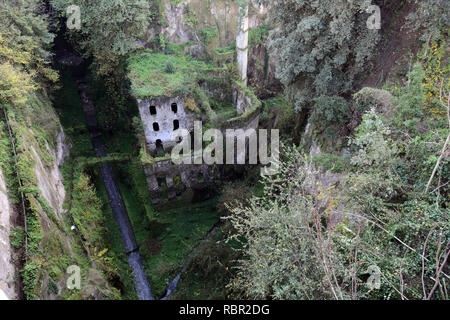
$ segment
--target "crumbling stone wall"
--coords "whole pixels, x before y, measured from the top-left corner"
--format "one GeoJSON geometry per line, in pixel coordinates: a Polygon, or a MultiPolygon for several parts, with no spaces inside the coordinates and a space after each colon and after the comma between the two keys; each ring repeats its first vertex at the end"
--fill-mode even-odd
{"type": "Polygon", "coordinates": [[[159,204],[169,200],[175,199],[187,190],[197,189],[201,189],[206,187],[214,182],[214,177],[217,176],[218,172],[214,167],[204,164],[198,165],[193,164],[191,165],[184,164],[178,165],[173,164],[171,160],[165,160],[153,164],[145,165],[144,169],[147,178],[147,182],[152,200],[153,204],[159,204]]]}

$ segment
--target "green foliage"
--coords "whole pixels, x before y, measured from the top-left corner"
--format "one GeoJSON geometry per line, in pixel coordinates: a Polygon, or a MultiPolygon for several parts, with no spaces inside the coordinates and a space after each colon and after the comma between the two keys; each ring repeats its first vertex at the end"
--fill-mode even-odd
{"type": "Polygon", "coordinates": [[[42,12],[43,6],[40,2],[29,0],[10,0],[0,3],[0,18],[2,22],[0,29],[0,64],[2,68],[6,68],[8,64],[16,69],[17,77],[22,77],[29,86],[36,85],[40,85],[39,81],[44,80],[56,81],[58,77],[56,72],[49,67],[49,59],[51,55],[49,50],[53,41],[54,35],[48,31],[48,27],[47,16],[42,12]],[[31,78],[37,82],[30,82],[27,77],[31,78]],[[21,71],[25,75],[20,75],[21,71]]]}
{"type": "Polygon", "coordinates": [[[188,95],[196,87],[199,74],[211,67],[200,61],[197,61],[185,56],[172,56],[161,54],[154,54],[147,50],[132,55],[129,60],[129,71],[128,76],[131,81],[131,92],[137,98],[148,98],[160,96],[188,95]],[[174,72],[168,73],[165,68],[170,61],[173,66],[171,68],[174,72]]]}
{"type": "Polygon", "coordinates": [[[229,284],[237,297],[268,299],[448,299],[448,293],[442,288],[448,284],[446,275],[439,269],[445,264],[450,236],[449,201],[450,188],[445,183],[450,176],[448,159],[443,159],[430,192],[424,195],[425,184],[430,175],[448,132],[448,122],[424,118],[423,68],[415,64],[406,86],[395,90],[399,100],[389,97],[382,90],[357,94],[360,110],[367,110],[349,143],[348,154],[351,166],[345,158],[324,154],[314,156],[311,163],[298,151],[289,148],[283,149],[279,174],[261,179],[265,186],[263,196],[252,196],[249,202],[231,206],[229,219],[235,230],[228,238],[241,240],[243,259],[237,261],[236,275],[229,284]],[[379,268],[379,287],[369,287],[372,268],[379,268]],[[380,107],[380,101],[390,105],[389,110],[380,107]]]}
{"type": "Polygon", "coordinates": [[[165,72],[168,73],[172,74],[175,73],[175,68],[172,62],[173,61],[168,61],[166,64],[165,72]]]}
{"type": "Polygon", "coordinates": [[[229,213],[228,208],[236,203],[247,204],[249,199],[251,195],[251,188],[247,185],[239,181],[237,182],[229,182],[224,184],[222,192],[217,205],[218,210],[223,213],[229,213]]]}
{"type": "MultiPolygon", "coordinates": [[[[315,238],[320,235],[314,229],[318,227],[314,222],[326,217],[325,214],[315,213],[313,202],[301,188],[301,179],[312,179],[303,167],[303,158],[291,149],[284,154],[286,161],[281,163],[279,173],[275,176],[269,176],[264,179],[264,194],[260,197],[251,197],[249,206],[239,205],[231,209],[232,213],[228,218],[236,231],[229,239],[241,240],[242,249],[245,259],[241,260],[236,268],[236,276],[229,285],[237,295],[254,299],[318,299],[331,298],[334,293],[325,284],[327,270],[322,269],[329,261],[323,261],[319,247],[326,247],[330,237],[324,235],[324,240],[315,238]]],[[[333,249],[332,254],[335,255],[333,268],[339,263],[338,269],[342,269],[339,252],[333,249]]],[[[337,276],[344,276],[342,272],[337,276]]]]}
{"type": "Polygon", "coordinates": [[[75,0],[52,0],[51,3],[54,8],[60,12],[62,16],[66,16],[66,8],[70,5],[79,5],[81,14],[81,27],[78,32],[75,28],[72,32],[72,37],[75,44],[89,56],[93,57],[96,64],[98,73],[102,75],[112,74],[119,64],[121,58],[136,47],[135,42],[146,30],[151,19],[149,2],[144,0],[119,0],[105,1],[99,0],[91,1],[75,0]]]}
{"type": "Polygon", "coordinates": [[[350,145],[354,147],[355,151],[351,160],[351,164],[358,168],[359,170],[349,175],[347,185],[350,192],[355,195],[363,193],[366,197],[364,201],[371,197],[378,197],[387,200],[392,199],[397,193],[399,187],[400,189],[400,179],[396,171],[396,167],[399,162],[398,155],[398,151],[394,142],[390,138],[391,130],[386,126],[381,118],[372,109],[364,115],[362,123],[357,127],[354,139],[350,139],[350,145]]]}
{"type": "Polygon", "coordinates": [[[188,23],[191,28],[195,28],[195,27],[199,22],[199,21],[193,10],[189,5],[190,4],[186,4],[184,7],[184,14],[186,22],[188,23]]]}
{"type": "Polygon", "coordinates": [[[225,287],[230,280],[232,273],[233,261],[238,258],[238,252],[228,243],[224,243],[224,239],[228,225],[222,224],[216,228],[216,232],[206,239],[202,240],[191,255],[190,261],[185,271],[182,276],[172,299],[178,300],[191,299],[211,300],[220,299],[222,300],[230,298],[225,287]]]}
{"type": "Polygon", "coordinates": [[[262,24],[261,26],[254,28],[250,29],[248,34],[249,40],[249,46],[252,47],[259,45],[264,43],[268,36],[269,35],[270,25],[266,24],[262,24]]]}
{"type": "Polygon", "coordinates": [[[393,118],[394,125],[405,128],[410,134],[415,136],[419,133],[418,126],[426,112],[423,107],[425,101],[424,96],[424,89],[422,84],[424,77],[424,71],[421,64],[415,64],[412,71],[408,76],[408,85],[400,90],[399,98],[399,102],[395,109],[397,114],[397,116],[393,118]]]}
{"type": "Polygon", "coordinates": [[[289,97],[293,99],[296,109],[309,108],[313,97],[323,94],[328,95],[338,95],[348,92],[352,89],[355,76],[361,72],[366,61],[371,57],[378,40],[378,30],[369,30],[365,25],[370,14],[363,14],[371,3],[371,0],[343,1],[290,0],[286,1],[260,1],[272,5],[269,14],[273,24],[278,27],[270,33],[268,46],[275,51],[276,75],[286,87],[289,97]]]}
{"type": "Polygon", "coordinates": [[[339,156],[332,154],[322,152],[312,157],[311,161],[318,167],[322,167],[323,171],[329,171],[335,173],[339,173],[347,171],[349,167],[350,163],[349,159],[345,157],[339,156]]]}
{"type": "Polygon", "coordinates": [[[92,245],[98,247],[104,247],[104,242],[103,238],[105,230],[103,229],[104,219],[102,212],[102,203],[97,197],[95,188],[92,185],[88,176],[81,174],[74,185],[73,194],[72,207],[70,212],[78,229],[84,238],[92,245]]]}
{"type": "Polygon", "coordinates": [[[291,136],[295,126],[295,121],[292,120],[295,119],[295,112],[293,104],[283,95],[280,95],[275,97],[263,100],[264,109],[262,114],[260,118],[260,124],[264,124],[265,122],[270,121],[274,125],[276,125],[276,128],[280,130],[280,134],[286,136],[291,136]]]}
{"type": "Polygon", "coordinates": [[[315,104],[309,120],[316,134],[323,133],[326,139],[332,140],[338,137],[340,131],[344,129],[351,117],[351,111],[348,103],[344,98],[337,96],[326,96],[322,95],[319,97],[314,99],[315,104]]]}
{"type": "Polygon", "coordinates": [[[24,244],[25,237],[25,233],[23,229],[14,227],[11,232],[10,238],[10,242],[12,246],[16,249],[22,248],[24,244]]]}
{"type": "Polygon", "coordinates": [[[200,38],[206,47],[207,46],[210,44],[212,38],[217,37],[218,35],[218,29],[215,27],[205,27],[200,30],[200,38]]]}
{"type": "Polygon", "coordinates": [[[41,12],[42,7],[38,2],[29,0],[8,0],[0,3],[0,19],[2,23],[0,26],[0,104],[11,104],[15,106],[23,106],[26,104],[28,97],[36,88],[41,87],[48,82],[54,82],[58,79],[58,75],[49,65],[50,54],[49,49],[53,40],[54,35],[48,31],[47,20],[47,16],[41,12]]]}
{"type": "Polygon", "coordinates": [[[450,9],[450,3],[445,0],[413,0],[417,6],[417,10],[411,14],[410,19],[414,22],[415,32],[419,28],[422,34],[421,40],[425,41],[429,38],[436,40],[442,32],[448,34],[450,23],[450,19],[449,15],[450,9]]]}
{"type": "Polygon", "coordinates": [[[33,262],[34,263],[30,263],[26,264],[22,272],[22,275],[24,284],[24,288],[23,288],[25,295],[28,300],[32,300],[36,298],[38,296],[36,290],[38,286],[39,278],[39,272],[41,268],[41,265],[33,262]]]}
{"type": "Polygon", "coordinates": [[[438,39],[438,40],[427,43],[425,48],[424,48],[419,56],[424,63],[425,74],[424,75],[423,83],[425,98],[425,108],[427,112],[436,117],[446,118],[447,114],[447,110],[440,100],[441,92],[441,87],[446,92],[450,92],[450,68],[449,59],[447,56],[447,42],[444,36],[442,34],[438,39]]]}

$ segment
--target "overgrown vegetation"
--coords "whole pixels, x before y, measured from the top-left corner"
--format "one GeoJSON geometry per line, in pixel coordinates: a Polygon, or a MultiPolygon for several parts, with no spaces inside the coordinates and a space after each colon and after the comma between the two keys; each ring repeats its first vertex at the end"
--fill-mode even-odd
{"type": "MultiPolygon", "coordinates": [[[[19,264],[26,299],[137,298],[131,271],[98,167],[111,161],[154,295],[164,297],[168,282],[183,270],[175,298],[202,299],[223,298],[271,299],[448,299],[450,236],[450,139],[448,39],[449,2],[444,0],[404,0],[394,7],[410,12],[408,30],[424,44],[422,50],[398,61],[408,78],[393,78],[382,88],[360,88],[359,82],[378,51],[394,52],[398,43],[392,40],[393,48],[380,47],[380,39],[390,31],[367,29],[368,5],[379,4],[388,20],[398,20],[397,12],[390,12],[393,1],[325,1],[309,0],[257,1],[269,5],[267,21],[252,20],[260,25],[249,30],[249,47],[267,50],[259,67],[265,74],[274,64],[276,76],[282,83],[286,93],[272,97],[273,84],[262,81],[255,84],[271,88],[251,88],[238,81],[233,61],[237,43],[224,43],[226,37],[219,23],[209,25],[187,4],[183,10],[184,21],[198,40],[172,44],[167,36],[163,2],[138,0],[90,1],[51,0],[47,6],[36,0],[8,0],[0,3],[0,165],[7,187],[9,202],[21,221],[11,228],[10,246],[24,258],[19,264]],[[204,127],[238,127],[259,114],[260,127],[280,129],[283,148],[279,174],[259,179],[259,168],[223,168],[224,179],[240,177],[222,184],[219,197],[193,204],[183,201],[189,194],[161,207],[152,206],[143,165],[171,159],[168,154],[152,159],[145,150],[145,138],[135,99],[150,99],[160,96],[184,96],[186,109],[204,120],[204,127]],[[83,66],[97,117],[109,157],[96,158],[71,68],[61,67],[61,78],[51,66],[54,35],[49,28],[65,36],[90,67],[83,66]],[[49,179],[55,166],[57,139],[61,133],[60,121],[71,143],[71,153],[62,166],[66,195],[63,212],[45,195],[42,179],[49,179]],[[64,283],[68,265],[80,265],[84,285],[92,268],[100,274],[98,291],[67,290],[64,283]],[[81,29],[66,30],[67,6],[78,5],[81,10],[81,29]],[[233,103],[237,91],[250,103],[239,117],[233,103]],[[269,92],[262,103],[253,92],[269,92]],[[60,17],[45,15],[50,4],[60,17]],[[62,17],[59,26],[48,25],[62,17]]],[[[181,189],[180,176],[173,183],[181,189]]],[[[175,6],[182,2],[174,0],[169,3],[175,6]]],[[[207,0],[207,11],[214,9],[207,0]]]]}
{"type": "MultiPolygon", "coordinates": [[[[238,296],[259,299],[271,298],[280,299],[448,299],[448,271],[445,267],[450,252],[449,187],[445,182],[450,178],[448,157],[439,164],[439,174],[433,180],[430,189],[426,185],[448,133],[450,123],[445,119],[431,119],[425,115],[423,78],[423,67],[417,63],[409,75],[408,85],[397,89],[397,99],[389,113],[373,107],[367,110],[349,143],[350,165],[339,166],[338,174],[325,171],[336,167],[323,166],[323,172],[298,151],[290,148],[285,149],[279,175],[263,180],[265,187],[263,197],[253,196],[248,205],[233,206],[230,220],[236,231],[229,239],[246,239],[242,242],[244,259],[240,260],[236,276],[229,285],[238,296]]],[[[441,101],[447,106],[447,90],[441,101]]]]}
{"type": "Polygon", "coordinates": [[[178,95],[185,96],[192,94],[194,89],[198,84],[198,74],[212,67],[204,63],[185,56],[168,55],[146,51],[141,51],[131,56],[129,60],[129,71],[128,76],[132,84],[131,89],[132,94],[138,98],[149,98],[161,96],[165,96],[169,97],[178,95]]]}
{"type": "Polygon", "coordinates": [[[353,89],[353,81],[356,75],[363,70],[363,66],[371,56],[379,37],[377,30],[371,30],[366,27],[366,21],[370,15],[362,13],[371,5],[371,0],[345,1],[301,1],[294,0],[290,1],[261,2],[272,6],[269,12],[272,24],[280,27],[270,33],[268,45],[275,53],[276,74],[286,88],[288,96],[294,101],[297,110],[310,109],[313,98],[322,95],[339,95],[347,93],[353,89]]]}
{"type": "Polygon", "coordinates": [[[124,56],[137,46],[135,43],[146,30],[153,17],[150,13],[150,5],[149,1],[140,0],[136,1],[123,0],[107,1],[81,1],[51,0],[50,2],[54,8],[60,12],[62,16],[69,16],[66,10],[70,5],[74,5],[78,6],[82,14],[81,23],[79,29],[68,30],[74,42],[80,51],[88,57],[93,57],[97,72],[101,75],[110,75],[115,74],[117,68],[124,56]]]}

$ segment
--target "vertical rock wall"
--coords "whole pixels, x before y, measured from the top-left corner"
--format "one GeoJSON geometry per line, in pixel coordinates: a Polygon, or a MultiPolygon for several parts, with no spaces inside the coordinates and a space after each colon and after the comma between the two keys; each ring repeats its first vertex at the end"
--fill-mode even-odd
{"type": "Polygon", "coordinates": [[[10,242],[10,238],[12,226],[12,218],[13,214],[8,197],[5,181],[2,171],[0,167],[0,300],[7,299],[15,299],[18,294],[15,278],[16,276],[16,270],[12,258],[12,252],[10,242]]]}

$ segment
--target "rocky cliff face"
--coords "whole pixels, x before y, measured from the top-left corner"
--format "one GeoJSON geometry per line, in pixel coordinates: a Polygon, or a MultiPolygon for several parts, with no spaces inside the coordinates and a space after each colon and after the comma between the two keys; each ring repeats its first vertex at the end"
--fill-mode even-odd
{"type": "MultiPolygon", "coordinates": [[[[216,64],[233,61],[236,54],[236,38],[238,30],[239,9],[236,1],[230,0],[189,0],[179,1],[161,0],[160,9],[160,22],[149,29],[143,42],[148,47],[159,35],[164,41],[181,45],[184,54],[199,58],[205,58],[206,56],[216,64]]],[[[249,0],[248,17],[248,28],[250,32],[250,40],[248,50],[248,64],[247,77],[251,86],[256,89],[257,95],[261,97],[268,95],[268,90],[263,89],[268,83],[272,83],[270,91],[279,92],[282,88],[274,77],[275,65],[270,53],[266,49],[262,41],[268,34],[266,27],[267,19],[267,8],[260,6],[249,0]],[[257,36],[252,38],[252,32],[257,36]]]]}
{"type": "Polygon", "coordinates": [[[0,300],[7,299],[15,299],[18,295],[18,289],[15,282],[16,270],[12,257],[12,251],[10,242],[11,228],[13,217],[13,213],[8,196],[3,172],[0,167],[0,300]]]}
{"type": "Polygon", "coordinates": [[[36,178],[38,187],[43,197],[52,209],[59,219],[62,219],[63,209],[63,205],[66,193],[64,188],[62,175],[60,168],[63,164],[64,158],[68,156],[69,150],[69,145],[64,141],[65,137],[63,130],[61,128],[56,138],[56,145],[55,149],[51,149],[47,143],[45,146],[46,152],[54,159],[48,167],[45,167],[42,161],[33,146],[31,147],[34,163],[34,171],[36,178]]]}
{"type": "Polygon", "coordinates": [[[29,98],[29,104],[22,108],[7,107],[0,118],[0,299],[62,299],[70,297],[82,299],[100,299],[113,294],[103,273],[87,251],[83,249],[85,240],[72,227],[73,221],[67,209],[68,194],[70,181],[64,181],[63,168],[64,162],[70,151],[70,144],[66,137],[50,100],[46,95],[37,93],[29,98]],[[70,275],[67,271],[70,265],[79,266],[82,279],[80,292],[67,289],[67,281],[70,275]]]}
{"type": "MultiPolygon", "coordinates": [[[[32,259],[31,250],[29,246],[25,249],[26,244],[23,231],[25,227],[22,207],[20,203],[23,193],[27,216],[34,208],[39,216],[38,224],[41,228],[42,239],[58,230],[56,224],[63,224],[63,204],[65,200],[65,192],[61,170],[64,159],[68,154],[69,146],[65,140],[63,132],[54,113],[45,113],[54,116],[47,127],[50,138],[52,136],[51,132],[57,132],[53,141],[47,141],[41,131],[43,128],[32,128],[27,123],[12,113],[4,119],[11,130],[11,135],[3,133],[3,137],[7,137],[7,143],[2,144],[2,153],[11,155],[10,162],[2,161],[0,168],[0,297],[6,299],[17,299],[21,294],[19,276],[27,266],[23,264],[24,259],[32,259]],[[2,166],[10,173],[9,180],[4,176],[2,166]],[[19,176],[21,187],[16,184],[19,176]],[[33,183],[37,189],[31,190],[33,183]]],[[[61,241],[71,252],[71,236],[60,232],[61,241]]]]}
{"type": "MultiPolygon", "coordinates": [[[[161,27],[161,32],[168,41],[176,43],[184,43],[190,41],[197,42],[201,40],[202,34],[207,29],[213,28],[217,37],[215,41],[215,46],[220,47],[226,47],[233,43],[236,39],[238,19],[238,5],[235,1],[229,0],[212,0],[208,1],[200,0],[186,0],[175,3],[169,0],[161,0],[160,15],[166,21],[161,27]]],[[[249,10],[249,28],[255,28],[260,26],[265,22],[266,9],[257,5],[250,1],[249,10]]],[[[151,35],[156,33],[150,32],[151,35]]]]}

